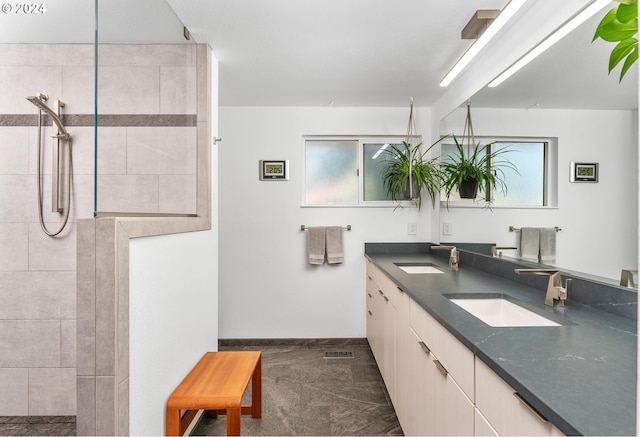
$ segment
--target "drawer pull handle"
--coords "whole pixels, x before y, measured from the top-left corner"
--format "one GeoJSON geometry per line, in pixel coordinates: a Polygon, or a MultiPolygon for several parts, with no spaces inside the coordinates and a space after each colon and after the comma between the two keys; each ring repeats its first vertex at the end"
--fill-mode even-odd
{"type": "Polygon", "coordinates": [[[516,392],[512,393],[529,411],[543,423],[548,423],[548,420],[542,415],[532,406],[523,398],[522,398],[520,394],[516,392]]]}
{"type": "Polygon", "coordinates": [[[383,296],[384,296],[384,292],[383,294],[382,290],[378,289],[379,294],[383,296]]]}
{"type": "Polygon", "coordinates": [[[402,293],[404,293],[404,290],[401,288],[397,286],[396,288],[402,293]]]}
{"type": "Polygon", "coordinates": [[[383,297],[387,303],[389,300],[389,298],[387,296],[383,295],[383,297]]]}
{"type": "Polygon", "coordinates": [[[418,342],[420,346],[425,353],[430,354],[431,352],[427,345],[422,341],[420,341],[418,342]]]}
{"type": "Polygon", "coordinates": [[[367,293],[370,298],[372,298],[372,294],[368,292],[369,293],[367,293]]]}
{"type": "Polygon", "coordinates": [[[369,310],[367,311],[370,316],[371,316],[374,314],[369,310]]]}
{"type": "Polygon", "coordinates": [[[369,280],[373,280],[371,276],[367,275],[367,276],[369,280]]]}
{"type": "Polygon", "coordinates": [[[433,362],[440,372],[445,376],[449,375],[448,374],[448,372],[446,368],[441,364],[439,360],[434,360],[433,362]]]}

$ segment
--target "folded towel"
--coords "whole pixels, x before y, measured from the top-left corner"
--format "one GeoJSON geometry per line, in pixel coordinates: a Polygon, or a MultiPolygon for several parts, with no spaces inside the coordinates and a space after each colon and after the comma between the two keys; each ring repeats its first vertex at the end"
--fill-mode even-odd
{"type": "Polygon", "coordinates": [[[325,227],[310,227],[308,230],[307,240],[308,250],[308,260],[310,264],[317,265],[324,264],[325,258],[325,227]]]}
{"type": "Polygon", "coordinates": [[[540,259],[541,263],[547,264],[551,264],[555,263],[556,255],[556,234],[557,232],[555,228],[540,228],[540,259]]]}
{"type": "Polygon", "coordinates": [[[520,254],[521,258],[529,261],[538,262],[539,258],[540,238],[540,233],[539,228],[526,228],[522,227],[521,231],[520,254]]]}
{"type": "Polygon", "coordinates": [[[342,228],[339,226],[332,226],[326,228],[326,247],[327,259],[329,264],[339,264],[343,262],[344,258],[343,250],[342,233],[342,228]]]}

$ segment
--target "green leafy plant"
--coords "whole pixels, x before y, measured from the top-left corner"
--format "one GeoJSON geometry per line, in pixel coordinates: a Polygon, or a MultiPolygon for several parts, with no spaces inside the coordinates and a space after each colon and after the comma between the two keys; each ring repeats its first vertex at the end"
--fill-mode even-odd
{"type": "Polygon", "coordinates": [[[638,60],[638,41],[636,36],[638,29],[637,0],[615,0],[620,3],[608,12],[599,23],[594,36],[592,42],[599,38],[609,42],[617,43],[610,54],[609,63],[609,74],[618,64],[624,60],[620,75],[620,82],[629,69],[638,60]]]}
{"type": "Polygon", "coordinates": [[[437,162],[438,158],[426,158],[427,154],[432,148],[446,137],[443,137],[423,151],[421,149],[423,143],[412,145],[405,141],[399,146],[393,145],[384,151],[387,159],[383,162],[385,167],[382,173],[384,186],[387,190],[387,194],[391,196],[392,200],[398,202],[396,208],[400,205],[400,201],[411,199],[420,210],[422,203],[422,189],[426,190],[430,197],[433,205],[435,205],[435,199],[440,187],[440,172],[437,162]],[[409,174],[412,174],[413,196],[409,197],[409,174]]]}
{"type": "MultiPolygon", "coordinates": [[[[456,145],[457,155],[449,156],[442,159],[440,166],[442,187],[447,199],[447,206],[450,197],[453,192],[460,189],[468,181],[477,181],[477,189],[485,201],[489,202],[492,190],[497,188],[504,193],[508,191],[504,180],[505,170],[512,170],[519,174],[515,166],[503,154],[510,152],[506,147],[492,151],[491,147],[494,143],[483,146],[478,143],[474,145],[469,144],[465,146],[459,142],[455,135],[451,135],[456,145]]],[[[471,198],[477,198],[473,194],[471,198]]]]}

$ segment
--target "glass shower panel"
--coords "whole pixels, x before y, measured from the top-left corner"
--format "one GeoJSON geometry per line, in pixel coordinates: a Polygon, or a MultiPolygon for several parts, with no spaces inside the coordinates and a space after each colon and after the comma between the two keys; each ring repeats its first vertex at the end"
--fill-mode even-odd
{"type": "Polygon", "coordinates": [[[150,14],[143,8],[131,8],[131,2],[121,3],[126,10],[118,13],[108,1],[99,7],[96,76],[97,87],[96,108],[97,127],[96,131],[95,208],[97,215],[121,215],[132,214],[155,215],[196,215],[197,123],[196,44],[185,39],[182,25],[165,2],[154,2],[154,10],[161,9],[166,12],[150,14]],[[134,32],[122,21],[123,17],[134,27],[134,32]]]}

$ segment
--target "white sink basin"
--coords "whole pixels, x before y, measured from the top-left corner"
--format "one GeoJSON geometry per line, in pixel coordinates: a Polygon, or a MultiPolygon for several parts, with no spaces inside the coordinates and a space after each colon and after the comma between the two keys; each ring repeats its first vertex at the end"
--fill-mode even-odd
{"type": "Polygon", "coordinates": [[[443,274],[444,272],[433,265],[429,263],[430,264],[422,264],[400,263],[395,263],[396,266],[403,271],[409,274],[443,274]]]}
{"type": "Polygon", "coordinates": [[[512,302],[503,298],[450,298],[450,301],[459,306],[488,325],[494,327],[521,327],[562,326],[562,325],[512,302]]]}

